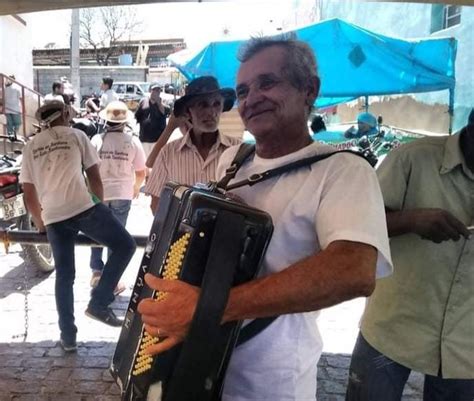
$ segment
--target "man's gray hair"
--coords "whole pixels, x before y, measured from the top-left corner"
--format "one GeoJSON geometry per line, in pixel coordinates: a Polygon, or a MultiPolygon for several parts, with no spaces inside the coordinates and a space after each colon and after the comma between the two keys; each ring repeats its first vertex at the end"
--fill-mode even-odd
{"type": "Polygon", "coordinates": [[[240,62],[246,62],[260,52],[270,47],[277,46],[286,50],[288,56],[286,59],[286,65],[283,70],[293,86],[302,91],[306,87],[309,78],[316,77],[319,79],[316,59],[313,51],[308,44],[295,38],[295,35],[287,34],[274,37],[260,37],[252,38],[243,45],[240,49],[237,57],[240,62]]]}

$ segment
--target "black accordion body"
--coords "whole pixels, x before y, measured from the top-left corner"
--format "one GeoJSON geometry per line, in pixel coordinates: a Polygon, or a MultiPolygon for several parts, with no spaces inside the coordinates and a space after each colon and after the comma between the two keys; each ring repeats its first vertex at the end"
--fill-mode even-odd
{"type": "Polygon", "coordinates": [[[110,369],[121,390],[122,400],[183,401],[216,401],[220,399],[226,368],[239,335],[241,321],[220,324],[231,287],[253,279],[257,273],[272,233],[273,227],[270,216],[266,213],[229,199],[221,194],[206,188],[191,187],[168,183],[161,194],[159,207],[155,217],[110,369]],[[183,343],[157,356],[150,356],[143,351],[150,345],[160,340],[146,333],[140,316],[137,312],[138,303],[145,298],[155,298],[158,302],[163,294],[146,286],[143,278],[147,272],[166,279],[178,279],[200,287],[200,296],[187,338],[183,343]]]}

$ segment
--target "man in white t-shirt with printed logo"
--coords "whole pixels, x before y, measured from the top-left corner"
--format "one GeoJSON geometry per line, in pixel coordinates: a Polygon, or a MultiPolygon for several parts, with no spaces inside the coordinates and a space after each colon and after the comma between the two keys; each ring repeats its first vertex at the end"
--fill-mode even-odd
{"type": "MultiPolygon", "coordinates": [[[[106,133],[94,136],[91,141],[92,145],[96,148],[101,160],[100,172],[104,190],[104,203],[110,210],[125,228],[132,200],[137,197],[145,177],[145,153],[139,138],[133,135],[127,124],[134,117],[123,102],[116,101],[110,103],[99,115],[106,123],[106,133]]],[[[90,266],[92,270],[91,287],[95,288],[100,280],[104,267],[102,258],[103,248],[96,247],[91,249],[90,266]]],[[[119,283],[114,291],[116,296],[125,290],[125,284],[119,283]]]]}
{"type": "Polygon", "coordinates": [[[113,291],[132,256],[136,247],[135,242],[107,207],[102,204],[103,190],[99,169],[99,157],[84,132],[68,127],[70,118],[69,109],[63,102],[51,101],[40,107],[35,116],[45,128],[30,141],[24,149],[20,181],[23,186],[26,205],[39,231],[46,231],[53,253],[56,274],[55,289],[56,305],[59,317],[60,344],[67,353],[77,350],[76,339],[77,328],[74,321],[74,303],[73,286],[75,275],[74,248],[75,238],[80,231],[96,241],[110,248],[112,252],[105,265],[104,272],[97,286],[91,293],[91,298],[85,314],[108,325],[120,327],[123,321],[117,317],[109,306],[114,299],[113,291]],[[84,169],[90,187],[88,187],[83,173],[84,169]]]}
{"type": "MultiPolygon", "coordinates": [[[[317,364],[323,348],[316,321],[319,310],[356,297],[370,295],[375,286],[375,278],[391,274],[392,268],[382,196],[375,173],[367,161],[358,156],[342,153],[308,166],[297,169],[252,186],[240,188],[234,192],[248,204],[271,213],[274,225],[274,232],[263,262],[261,274],[257,279],[232,288],[222,322],[278,316],[268,327],[234,350],[226,374],[222,401],[304,401],[316,399],[317,364]],[[365,204],[364,213],[354,213],[353,204],[365,204]]],[[[236,92],[239,112],[247,130],[255,136],[257,152],[244,163],[231,183],[302,158],[333,152],[333,148],[313,142],[308,131],[307,119],[320,87],[315,58],[307,44],[294,40],[252,39],[241,52],[236,92]]],[[[149,334],[167,337],[163,341],[148,348],[149,353],[160,353],[182,341],[187,334],[200,290],[179,280],[165,281],[147,274],[146,281],[152,288],[167,292],[166,300],[158,303],[145,299],[138,307],[149,334]]],[[[238,146],[225,152],[221,157],[218,175],[222,176],[236,154],[238,146]]]]}

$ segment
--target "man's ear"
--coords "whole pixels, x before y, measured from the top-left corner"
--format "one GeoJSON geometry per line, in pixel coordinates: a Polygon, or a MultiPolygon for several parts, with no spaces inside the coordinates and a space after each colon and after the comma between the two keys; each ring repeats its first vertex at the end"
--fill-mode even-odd
{"type": "Polygon", "coordinates": [[[191,113],[189,112],[189,108],[187,107],[185,107],[185,109],[182,115],[185,119],[191,122],[192,122],[191,113]]]}
{"type": "Polygon", "coordinates": [[[312,76],[308,81],[306,92],[307,104],[312,106],[318,96],[320,88],[320,81],[319,77],[315,76],[312,76]]]}

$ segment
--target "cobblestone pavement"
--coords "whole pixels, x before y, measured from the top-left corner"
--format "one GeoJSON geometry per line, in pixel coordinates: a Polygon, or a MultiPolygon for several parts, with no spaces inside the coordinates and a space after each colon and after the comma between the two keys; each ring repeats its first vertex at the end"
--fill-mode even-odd
{"type": "MultiPolygon", "coordinates": [[[[54,273],[47,275],[39,273],[31,266],[25,265],[22,258],[21,248],[16,244],[7,255],[0,249],[0,401],[44,401],[111,401],[120,399],[118,389],[107,370],[120,329],[111,328],[88,318],[84,315],[89,296],[89,284],[90,274],[88,266],[89,250],[81,247],[76,249],[75,313],[78,330],[78,354],[65,354],[57,344],[59,336],[54,299],[54,273]],[[17,336],[24,332],[24,272],[28,276],[28,311],[29,329],[26,341],[17,336]]],[[[357,324],[365,301],[358,299],[323,311],[320,320],[321,333],[326,342],[318,373],[318,401],[339,401],[344,399],[350,355],[357,333],[357,324]]],[[[141,196],[133,205],[127,228],[134,234],[147,235],[151,222],[151,214],[148,209],[149,198],[141,196]]],[[[418,376],[412,376],[404,393],[404,401],[421,401],[422,379],[418,376]]],[[[132,260],[123,278],[127,285],[133,284],[142,254],[140,249],[132,260]]],[[[118,297],[113,306],[122,316],[127,306],[130,293],[129,289],[118,297]]]]}

